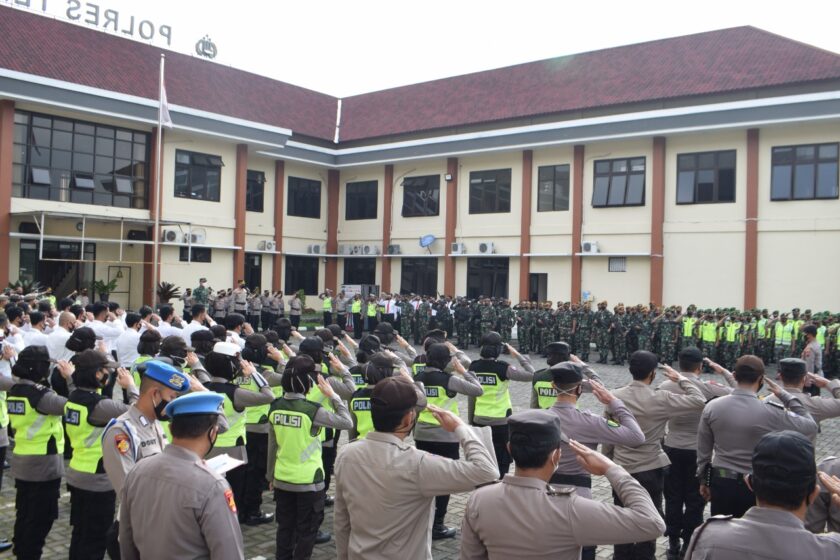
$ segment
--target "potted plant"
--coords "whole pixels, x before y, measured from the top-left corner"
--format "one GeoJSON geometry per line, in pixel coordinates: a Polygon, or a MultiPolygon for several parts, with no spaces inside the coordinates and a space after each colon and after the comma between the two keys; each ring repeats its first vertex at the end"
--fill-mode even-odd
{"type": "Polygon", "coordinates": [[[157,294],[159,305],[168,304],[171,299],[180,297],[181,295],[180,288],[172,283],[168,282],[159,282],[157,289],[157,294]]]}
{"type": "Polygon", "coordinates": [[[115,291],[117,287],[117,279],[113,279],[106,283],[101,280],[95,280],[92,284],[91,289],[93,293],[99,294],[100,301],[107,302],[109,301],[109,294],[115,291]]]}
{"type": "Polygon", "coordinates": [[[20,279],[16,282],[7,284],[10,291],[14,292],[18,289],[20,289],[22,294],[39,293],[43,292],[44,290],[43,286],[37,281],[24,279],[20,279]]]}

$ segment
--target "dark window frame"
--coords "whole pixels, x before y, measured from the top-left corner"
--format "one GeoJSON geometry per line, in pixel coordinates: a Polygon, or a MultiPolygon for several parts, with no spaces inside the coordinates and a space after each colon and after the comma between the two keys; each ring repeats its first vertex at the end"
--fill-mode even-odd
{"type": "Polygon", "coordinates": [[[289,176],[287,184],[287,202],[286,215],[292,217],[298,217],[316,219],[320,219],[321,215],[321,181],[299,177],[289,176]]]}
{"type": "Polygon", "coordinates": [[[608,272],[627,272],[627,256],[613,256],[608,258],[608,272]]]}
{"type": "Polygon", "coordinates": [[[503,168],[501,169],[482,170],[470,172],[469,185],[469,214],[483,214],[510,213],[511,209],[512,187],[512,168],[503,168]]]}
{"type": "Polygon", "coordinates": [[[468,298],[475,299],[482,295],[489,297],[500,297],[507,298],[510,287],[510,259],[505,257],[469,257],[467,261],[467,287],[466,294],[468,298]]]}
{"type": "Polygon", "coordinates": [[[179,247],[179,261],[182,262],[205,263],[212,263],[212,249],[207,247],[189,246],[179,247]]]}
{"type": "Polygon", "coordinates": [[[645,207],[646,189],[646,156],[635,156],[600,160],[594,161],[593,166],[594,174],[592,199],[591,203],[593,208],[641,207],[645,207]],[[627,202],[631,181],[636,177],[641,177],[641,199],[637,202],[627,202]],[[614,189],[619,189],[619,184],[623,191],[621,202],[610,202],[614,189]],[[599,183],[602,179],[606,181],[605,191],[602,203],[597,201],[599,192],[599,183]],[[626,170],[622,171],[615,168],[624,162],[626,170]],[[608,170],[598,169],[608,165],[608,170]],[[641,161],[641,169],[633,168],[639,165],[641,161]]]}
{"type": "Polygon", "coordinates": [[[840,143],[834,142],[823,143],[774,146],[771,151],[770,201],[833,200],[840,198],[840,188],[838,188],[838,169],[840,169],[840,143]],[[812,196],[796,196],[798,178],[797,173],[799,167],[806,168],[811,166],[812,188],[812,196]],[[833,185],[828,185],[835,190],[832,195],[819,195],[820,187],[820,166],[834,166],[834,178],[833,185]],[[777,174],[783,168],[788,168],[788,196],[776,196],[776,186],[777,174]],[[834,148],[834,156],[820,157],[821,148],[834,148]],[[813,149],[814,157],[799,156],[800,152],[809,148],[813,149]],[[785,162],[781,152],[786,150],[791,151],[792,157],[785,162]]]}
{"type": "Polygon", "coordinates": [[[377,219],[378,211],[378,180],[369,180],[365,181],[359,181],[349,182],[345,184],[345,221],[370,220],[377,219]]]}
{"type": "Polygon", "coordinates": [[[346,258],[343,260],[344,268],[343,276],[344,280],[343,284],[376,285],[376,256],[369,258],[346,258]]]}
{"type": "Polygon", "coordinates": [[[265,184],[266,180],[264,171],[247,170],[246,197],[246,211],[264,213],[264,202],[265,184]]]}
{"type": "Polygon", "coordinates": [[[557,164],[538,167],[537,182],[537,212],[568,211],[570,202],[570,164],[557,164]],[[550,192],[543,192],[543,186],[550,187],[550,192]],[[558,203],[558,189],[561,190],[558,203]],[[563,176],[565,174],[565,184],[563,176]]]}
{"type": "Polygon", "coordinates": [[[438,258],[434,257],[404,257],[400,259],[401,261],[401,270],[400,293],[406,295],[413,293],[418,295],[435,296],[438,292],[438,258]]]}
{"type": "Polygon", "coordinates": [[[220,156],[177,149],[175,159],[175,173],[174,194],[175,198],[184,198],[195,201],[212,202],[220,202],[221,190],[221,172],[224,164],[220,156]],[[201,173],[204,177],[204,183],[201,189],[197,189],[193,183],[197,180],[201,173]],[[208,181],[212,173],[217,174],[217,183],[215,191],[208,181]],[[179,185],[179,174],[186,174],[187,180],[186,184],[179,185]],[[187,158],[189,163],[178,161],[182,158],[187,158]]]}
{"type": "Polygon", "coordinates": [[[284,266],[284,283],[285,293],[292,294],[296,292],[300,289],[303,289],[305,294],[315,294],[319,293],[319,257],[299,256],[286,255],[284,266]]]}
{"type": "Polygon", "coordinates": [[[706,204],[720,204],[735,203],[737,199],[737,151],[733,149],[677,154],[677,163],[676,204],[681,205],[706,204]],[[682,174],[692,173],[692,199],[680,201],[682,174]],[[713,181],[711,185],[711,200],[697,200],[703,197],[701,191],[709,181],[701,181],[701,175],[709,172],[713,173],[713,181]],[[727,178],[725,173],[729,174],[728,178],[731,182],[731,200],[721,199],[722,184],[727,178]],[[723,168],[720,160],[731,158],[732,162],[731,168],[723,168]],[[713,160],[709,166],[709,157],[713,160]]]}
{"type": "Polygon", "coordinates": [[[402,182],[403,194],[402,217],[419,217],[440,216],[440,175],[405,177],[402,182]]]}

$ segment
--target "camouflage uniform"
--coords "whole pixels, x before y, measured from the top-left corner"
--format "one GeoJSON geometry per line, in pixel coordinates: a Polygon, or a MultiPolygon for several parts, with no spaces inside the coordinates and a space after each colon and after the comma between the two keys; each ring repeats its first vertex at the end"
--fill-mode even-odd
{"type": "Polygon", "coordinates": [[[609,329],[612,315],[609,310],[605,308],[606,302],[602,302],[599,306],[599,310],[595,313],[594,322],[594,327],[595,341],[599,355],[599,363],[607,364],[609,349],[609,329]]]}
{"type": "Polygon", "coordinates": [[[470,303],[471,316],[470,325],[470,344],[475,345],[479,345],[481,336],[480,313],[480,306],[477,300],[470,303]]]}
{"type": "Polygon", "coordinates": [[[408,339],[409,337],[414,335],[414,325],[415,311],[413,305],[408,300],[404,300],[399,303],[400,313],[400,319],[399,323],[400,329],[400,333],[404,338],[408,339]]]}
{"type": "Polygon", "coordinates": [[[574,353],[572,336],[573,316],[569,303],[563,305],[563,309],[558,309],[557,314],[555,318],[556,322],[556,330],[557,334],[555,340],[568,343],[574,353]]]}
{"type": "Polygon", "coordinates": [[[501,335],[503,342],[510,343],[511,339],[511,333],[515,317],[508,301],[501,306],[498,313],[499,329],[499,334],[501,335]]]}
{"type": "Polygon", "coordinates": [[[469,306],[466,302],[460,302],[455,309],[454,313],[456,333],[458,338],[457,343],[458,347],[465,350],[469,348],[470,324],[470,318],[471,314],[469,306]]]}
{"type": "Polygon", "coordinates": [[[662,362],[669,365],[673,362],[676,357],[677,330],[679,325],[670,312],[664,318],[659,321],[659,330],[658,353],[662,362]]]}
{"type": "Polygon", "coordinates": [[[728,320],[724,323],[723,354],[723,360],[722,365],[726,368],[732,370],[736,361],[740,354],[741,343],[742,325],[739,321],[728,320]]]}
{"type": "Polygon", "coordinates": [[[437,307],[436,321],[439,328],[443,330],[447,333],[447,337],[451,337],[453,333],[453,327],[451,311],[446,304],[445,301],[440,301],[437,307]]]}
{"type": "Polygon", "coordinates": [[[654,329],[654,325],[651,317],[648,311],[645,308],[639,315],[638,319],[635,323],[635,327],[637,339],[637,349],[650,351],[653,349],[652,342],[652,337],[654,329]]]}
{"type": "Polygon", "coordinates": [[[582,308],[577,317],[575,328],[575,336],[578,355],[582,361],[589,361],[589,355],[592,336],[593,319],[593,314],[588,303],[582,308]]]}
{"type": "Polygon", "coordinates": [[[493,331],[496,321],[496,311],[487,300],[479,306],[480,328],[480,332],[479,339],[485,333],[493,331]]]}
{"type": "Polygon", "coordinates": [[[429,325],[431,312],[431,307],[428,301],[422,300],[417,309],[415,339],[415,344],[421,344],[425,338],[426,333],[429,329],[429,325]]]}
{"type": "Polygon", "coordinates": [[[609,329],[611,336],[611,341],[613,356],[613,363],[619,365],[623,365],[626,355],[626,317],[623,307],[617,307],[615,313],[612,317],[611,325],[609,329]]]}

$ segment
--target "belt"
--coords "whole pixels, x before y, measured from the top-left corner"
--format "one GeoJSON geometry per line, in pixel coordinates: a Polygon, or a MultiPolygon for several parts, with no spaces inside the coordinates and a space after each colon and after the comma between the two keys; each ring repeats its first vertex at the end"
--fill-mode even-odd
{"type": "Polygon", "coordinates": [[[587,475],[573,475],[554,473],[550,480],[550,484],[556,484],[571,485],[580,487],[591,488],[592,484],[591,477],[587,475]]]}
{"type": "Polygon", "coordinates": [[[729,469],[718,467],[712,467],[711,472],[711,478],[722,478],[740,481],[743,481],[745,475],[741,473],[729,469]]]}

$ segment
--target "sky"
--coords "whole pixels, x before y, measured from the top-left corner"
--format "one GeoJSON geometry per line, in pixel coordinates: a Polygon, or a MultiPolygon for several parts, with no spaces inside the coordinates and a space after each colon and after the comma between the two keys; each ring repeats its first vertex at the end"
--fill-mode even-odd
{"type": "Polygon", "coordinates": [[[83,22],[86,12],[98,9],[101,25],[106,8],[118,12],[124,26],[130,19],[151,21],[156,30],[151,44],[194,55],[196,42],[207,34],[218,48],[217,62],[340,97],[547,58],[740,25],[751,25],[840,54],[840,35],[837,31],[840,2],[802,0],[796,3],[744,0],[685,2],[655,0],[580,2],[517,0],[429,0],[409,2],[374,0],[92,0],[0,0],[0,6],[23,2],[25,9],[67,20],[68,13],[83,22]],[[171,27],[170,45],[158,31],[162,25],[171,27]]]}

